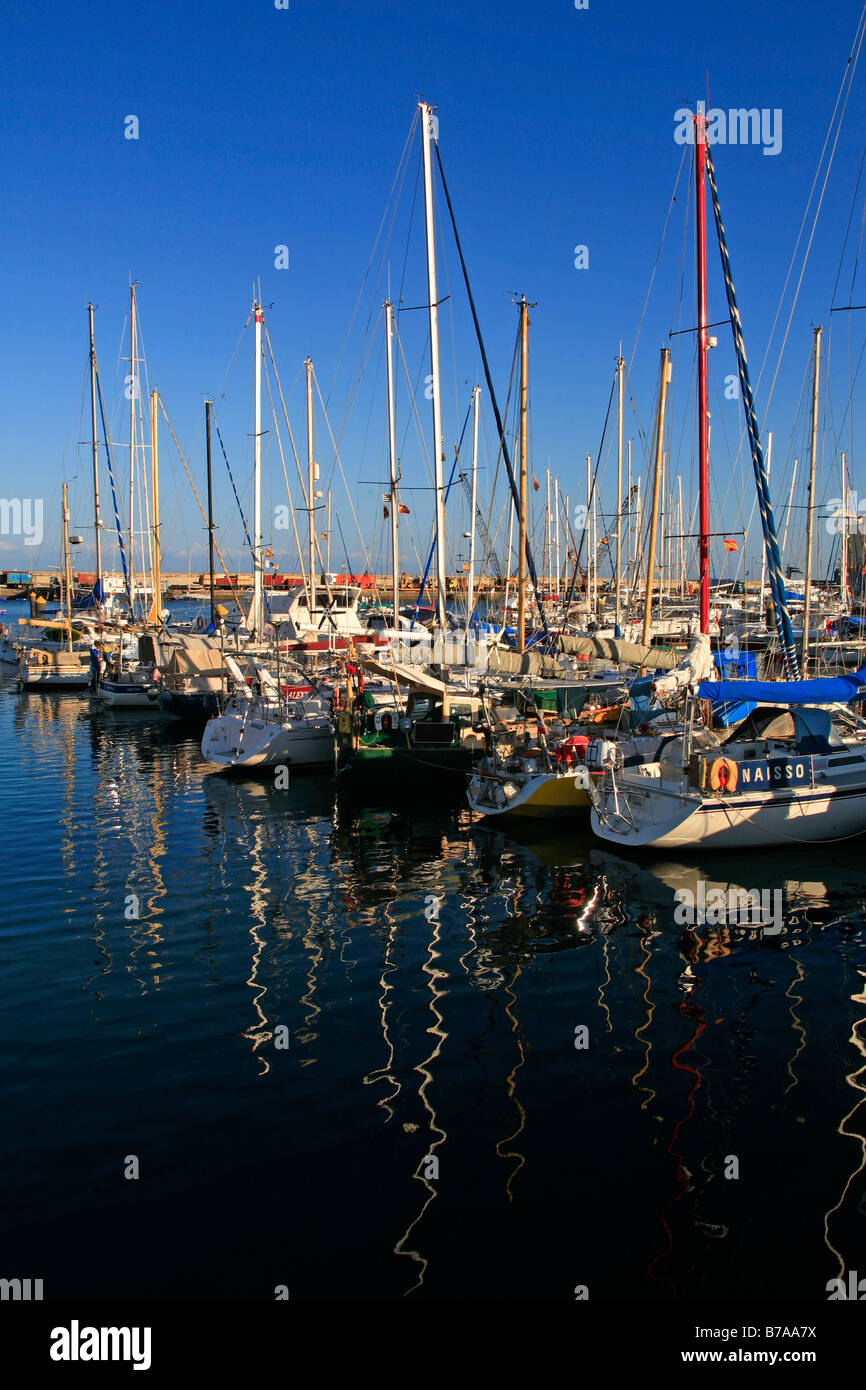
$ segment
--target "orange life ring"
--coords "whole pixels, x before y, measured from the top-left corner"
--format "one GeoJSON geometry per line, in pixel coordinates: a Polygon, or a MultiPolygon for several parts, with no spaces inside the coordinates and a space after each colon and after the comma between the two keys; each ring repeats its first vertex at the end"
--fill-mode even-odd
{"type": "Polygon", "coordinates": [[[709,774],[710,787],[713,791],[732,792],[736,790],[738,778],[738,769],[735,761],[725,757],[719,757],[714,760],[710,767],[709,774]]]}

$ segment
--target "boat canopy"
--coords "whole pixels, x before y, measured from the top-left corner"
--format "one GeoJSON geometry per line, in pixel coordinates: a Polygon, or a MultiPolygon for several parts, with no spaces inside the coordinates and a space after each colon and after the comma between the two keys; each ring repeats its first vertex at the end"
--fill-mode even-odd
{"type": "Polygon", "coordinates": [[[420,667],[408,666],[397,663],[386,664],[372,658],[364,658],[360,663],[367,672],[385,679],[399,686],[440,694],[449,689],[446,683],[431,676],[420,667]]]}
{"type": "Polygon", "coordinates": [[[728,681],[701,681],[698,686],[698,696],[713,701],[753,700],[785,704],[820,704],[847,703],[853,700],[866,698],[866,666],[856,672],[845,676],[786,682],[750,680],[728,681]]]}
{"type": "MultiPolygon", "coordinates": [[[[672,670],[678,666],[680,654],[668,648],[650,647],[614,638],[576,637],[560,634],[555,640],[557,650],[565,655],[578,656],[643,667],[655,670],[672,670]]],[[[488,670],[507,674],[539,676],[544,680],[568,675],[568,668],[556,657],[535,652],[518,653],[492,648],[488,652],[488,670]]]]}
{"type": "Polygon", "coordinates": [[[825,755],[837,748],[844,748],[845,744],[834,729],[830,712],[824,709],[780,706],[758,706],[741,724],[726,735],[722,744],[772,740],[795,743],[798,753],[825,755]]]}
{"type": "Polygon", "coordinates": [[[172,652],[167,671],[170,676],[189,676],[221,673],[224,668],[222,656],[218,649],[208,648],[177,649],[172,652]]]}
{"type": "Polygon", "coordinates": [[[669,648],[651,647],[614,638],[586,637],[573,637],[561,634],[557,640],[558,649],[567,654],[591,657],[658,670],[672,670],[677,667],[681,659],[680,653],[669,648]]]}

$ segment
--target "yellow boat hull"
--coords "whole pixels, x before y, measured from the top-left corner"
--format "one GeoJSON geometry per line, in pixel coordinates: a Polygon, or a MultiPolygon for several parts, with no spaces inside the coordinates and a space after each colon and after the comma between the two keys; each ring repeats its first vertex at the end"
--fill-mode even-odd
{"type": "Polygon", "coordinates": [[[529,777],[522,786],[504,775],[495,779],[483,778],[478,774],[470,780],[469,801],[473,810],[480,815],[538,818],[585,812],[590,811],[591,803],[588,791],[575,785],[575,777],[571,774],[557,776],[554,772],[529,777]],[[502,789],[502,797],[497,796],[495,783],[502,789]],[[515,789],[509,795],[509,788],[515,789]]]}

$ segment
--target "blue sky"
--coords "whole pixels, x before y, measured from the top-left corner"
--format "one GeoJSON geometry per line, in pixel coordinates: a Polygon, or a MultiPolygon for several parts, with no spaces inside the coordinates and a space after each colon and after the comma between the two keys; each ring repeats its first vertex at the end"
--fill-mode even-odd
{"type": "MultiPolygon", "coordinates": [[[[375,329],[387,266],[408,307],[426,295],[419,204],[409,233],[417,141],[387,254],[365,274],[420,91],[438,109],[440,145],[498,392],[505,399],[516,327],[512,290],[532,299],[531,381],[533,469],[541,480],[548,463],[575,504],[585,484],[585,454],[598,449],[620,339],[643,429],[651,427],[659,352],[671,329],[693,325],[693,222],[686,223],[686,183],[674,208],[633,363],[630,358],[682,153],[674,141],[674,112],[709,91],[710,106],[782,109],[784,142],[774,157],[755,145],[719,146],[714,155],[749,358],[757,376],[859,14],[857,3],[793,8],[773,0],[688,9],[672,3],[501,4],[294,1],[279,11],[271,1],[86,6],[73,1],[58,8],[6,4],[0,90],[4,200],[0,306],[0,494],[45,497],[47,534],[41,548],[0,536],[0,566],[49,567],[56,559],[55,509],[63,476],[72,482],[73,528],[88,536],[89,501],[86,304],[93,299],[103,384],[117,439],[125,440],[121,350],[131,276],[136,280],[149,381],[158,386],[200,487],[203,481],[203,397],[216,392],[221,431],[246,508],[251,496],[251,345],[247,334],[227,379],[258,277],[296,440],[304,442],[302,361],[312,356],[374,566],[387,569],[379,488],[386,469],[381,330],[375,329]],[[289,247],[290,269],[274,268],[274,247],[289,247]],[[138,116],[139,139],[124,139],[124,118],[138,116]],[[574,269],[574,246],[588,247],[589,268],[574,269]]],[[[793,457],[804,449],[802,390],[815,322],[825,327],[860,166],[866,97],[858,69],[768,421],[775,434],[774,492],[787,496],[793,457]]],[[[722,327],[712,365],[714,530],[742,530],[752,505],[751,464],[735,460],[742,421],[738,405],[723,398],[724,378],[736,369],[729,331],[722,327]]],[[[441,246],[440,293],[454,292],[442,315],[444,422],[449,459],[480,367],[449,236],[441,246]]],[[[164,432],[162,513],[169,567],[203,568],[202,522],[164,432]]],[[[425,462],[402,381],[397,410],[409,506],[406,565],[424,548],[430,501],[425,462]]],[[[691,336],[676,339],[670,453],[688,501],[695,489],[691,336]]],[[[832,409],[823,405],[821,498],[838,494],[837,434],[849,390],[847,324],[835,315],[829,373],[832,409]]],[[[219,538],[233,567],[241,566],[240,525],[218,454],[219,538]]],[[[400,328],[411,374],[424,376],[425,316],[406,313],[400,328]]],[[[362,553],[343,484],[335,478],[332,503],[353,564],[362,553]]],[[[267,517],[286,499],[273,435],[267,439],[267,517]]],[[[709,228],[710,320],[726,313],[714,236],[709,228]]],[[[861,184],[837,303],[847,303],[864,191],[861,184]]],[[[449,507],[452,559],[462,554],[465,506],[449,507]]],[[[332,453],[320,414],[316,449],[328,485],[332,453]]],[[[852,316],[850,352],[856,364],[866,330],[864,314],[852,316]]],[[[296,564],[285,535],[270,533],[280,569],[296,564]]],[[[859,478],[856,386],[851,477],[859,478]]],[[[601,496],[611,506],[614,474],[606,461],[601,496]]],[[[418,406],[429,447],[430,421],[422,385],[418,406]]],[[[853,303],[866,302],[862,274],[854,282],[853,303]]],[[[334,524],[333,565],[346,555],[334,524]]],[[[485,439],[494,441],[493,419],[485,401],[485,439]]],[[[768,377],[756,393],[763,414],[768,377]]]]}

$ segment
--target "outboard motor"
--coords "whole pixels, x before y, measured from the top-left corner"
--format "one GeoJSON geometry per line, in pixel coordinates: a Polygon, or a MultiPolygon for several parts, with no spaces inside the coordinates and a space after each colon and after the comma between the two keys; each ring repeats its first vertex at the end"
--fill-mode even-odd
{"type": "Polygon", "coordinates": [[[586,751],[586,766],[589,771],[596,774],[600,774],[609,769],[614,769],[621,764],[622,760],[616,743],[611,740],[601,739],[594,739],[589,742],[586,751]]]}

